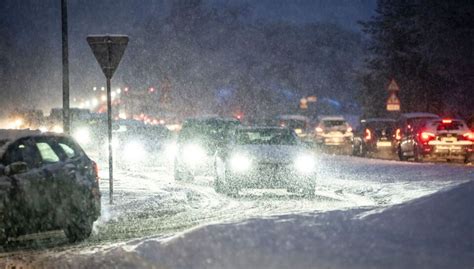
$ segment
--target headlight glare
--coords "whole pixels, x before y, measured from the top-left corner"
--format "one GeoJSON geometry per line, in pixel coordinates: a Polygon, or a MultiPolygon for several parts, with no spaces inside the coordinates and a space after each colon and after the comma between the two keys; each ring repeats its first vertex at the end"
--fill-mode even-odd
{"type": "Polygon", "coordinates": [[[251,167],[251,159],[247,156],[243,154],[234,154],[230,159],[230,168],[235,172],[244,172],[250,169],[251,167]]]}
{"type": "Polygon", "coordinates": [[[295,163],[294,164],[297,171],[304,174],[308,174],[314,172],[316,163],[314,157],[310,155],[300,155],[295,159],[295,163]]]}
{"type": "Polygon", "coordinates": [[[189,144],[184,147],[181,154],[183,155],[184,162],[188,165],[194,166],[199,164],[205,160],[206,156],[206,152],[203,147],[197,144],[189,144]]]}
{"type": "Polygon", "coordinates": [[[143,161],[146,157],[146,152],[145,148],[142,143],[141,143],[137,141],[131,141],[124,146],[123,155],[123,156],[127,161],[132,162],[138,162],[143,161]]]}

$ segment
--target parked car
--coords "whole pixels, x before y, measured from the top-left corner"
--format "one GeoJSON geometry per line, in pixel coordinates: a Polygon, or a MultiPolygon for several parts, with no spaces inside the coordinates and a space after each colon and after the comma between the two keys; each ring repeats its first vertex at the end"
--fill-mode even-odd
{"type": "Polygon", "coordinates": [[[287,128],[269,127],[247,127],[245,128],[238,128],[229,144],[218,151],[215,158],[215,188],[216,192],[228,194],[238,194],[239,190],[243,188],[284,188],[291,192],[300,193],[310,196],[315,194],[316,164],[314,153],[304,146],[293,131],[287,128]]]}
{"type": "Polygon", "coordinates": [[[174,163],[174,176],[175,180],[191,180],[197,175],[204,175],[212,172],[214,154],[218,148],[224,144],[233,128],[240,125],[240,121],[232,118],[212,117],[203,117],[199,118],[193,118],[185,120],[177,139],[177,151],[174,163]]]}
{"type": "Polygon", "coordinates": [[[467,163],[474,152],[474,133],[468,128],[466,123],[460,119],[432,119],[426,121],[417,128],[413,128],[413,133],[402,140],[400,147],[400,155],[405,159],[412,156],[416,161],[422,161],[426,158],[454,160],[455,159],[462,160],[467,163]]]}
{"type": "Polygon", "coordinates": [[[317,144],[327,146],[341,146],[352,145],[352,139],[353,137],[352,128],[345,119],[341,116],[325,116],[319,118],[319,122],[315,129],[315,140],[317,144]]]}
{"type": "Polygon", "coordinates": [[[25,130],[0,130],[0,244],[3,245],[10,238],[26,234],[62,229],[70,241],[74,242],[86,239],[91,234],[93,222],[100,216],[100,194],[99,190],[97,164],[89,158],[81,148],[71,137],[64,135],[25,130]]]}
{"type": "Polygon", "coordinates": [[[370,118],[361,120],[360,125],[354,133],[352,148],[353,155],[358,156],[365,156],[368,154],[374,154],[380,152],[385,152],[390,153],[392,150],[392,140],[395,133],[395,119],[385,118],[370,118]]]}
{"type": "Polygon", "coordinates": [[[420,112],[413,112],[411,113],[407,113],[401,114],[397,120],[396,125],[395,134],[392,141],[392,149],[396,154],[400,160],[404,161],[414,156],[413,147],[413,142],[416,138],[418,129],[424,125],[427,121],[441,118],[438,115],[430,113],[420,112]]]}

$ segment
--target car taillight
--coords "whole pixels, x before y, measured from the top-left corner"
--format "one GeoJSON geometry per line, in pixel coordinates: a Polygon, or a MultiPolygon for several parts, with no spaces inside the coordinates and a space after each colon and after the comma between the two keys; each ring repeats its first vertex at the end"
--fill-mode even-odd
{"type": "Polygon", "coordinates": [[[315,131],[316,129],[316,132],[320,133],[324,131],[323,130],[321,127],[316,127],[315,131]]]}
{"type": "Polygon", "coordinates": [[[472,132],[468,133],[463,134],[463,139],[465,140],[469,140],[474,142],[474,133],[472,132]]]}
{"type": "Polygon", "coordinates": [[[365,129],[365,140],[370,140],[372,139],[372,135],[370,129],[365,129]]]}
{"type": "Polygon", "coordinates": [[[435,134],[428,132],[421,132],[419,135],[420,140],[424,143],[426,143],[436,138],[435,134]]]}
{"type": "Polygon", "coordinates": [[[401,135],[401,129],[399,128],[396,129],[395,138],[397,140],[401,140],[402,136],[401,135]]]}
{"type": "Polygon", "coordinates": [[[352,130],[352,127],[349,126],[347,129],[347,132],[352,132],[353,128],[352,130]]]}
{"type": "Polygon", "coordinates": [[[97,181],[99,180],[99,168],[96,162],[92,161],[92,168],[97,181]]]}
{"type": "Polygon", "coordinates": [[[452,123],[452,119],[443,119],[442,122],[444,124],[451,124],[452,123]]]}

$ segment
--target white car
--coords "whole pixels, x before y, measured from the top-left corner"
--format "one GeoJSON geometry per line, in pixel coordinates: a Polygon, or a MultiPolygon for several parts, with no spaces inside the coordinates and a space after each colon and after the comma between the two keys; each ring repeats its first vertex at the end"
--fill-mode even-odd
{"type": "Polygon", "coordinates": [[[269,188],[273,189],[284,188],[289,192],[300,193],[309,196],[313,196],[315,192],[316,168],[316,159],[313,152],[305,147],[293,131],[287,128],[269,127],[247,127],[237,129],[230,143],[216,154],[215,163],[215,188],[216,192],[231,194],[237,194],[240,189],[247,188],[269,188]]]}
{"type": "Polygon", "coordinates": [[[319,118],[319,123],[315,129],[315,139],[317,144],[328,146],[339,146],[350,145],[352,144],[353,134],[351,126],[347,122],[344,117],[338,116],[327,116],[319,118]]]}

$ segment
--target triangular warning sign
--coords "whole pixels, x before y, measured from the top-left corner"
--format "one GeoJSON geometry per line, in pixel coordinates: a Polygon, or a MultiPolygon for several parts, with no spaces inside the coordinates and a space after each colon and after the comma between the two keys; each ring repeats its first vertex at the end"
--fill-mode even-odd
{"type": "Polygon", "coordinates": [[[400,89],[398,85],[394,79],[393,78],[388,86],[388,91],[399,91],[400,89]]]}
{"type": "Polygon", "coordinates": [[[120,62],[128,43],[128,36],[122,35],[92,35],[87,37],[87,41],[92,49],[93,53],[99,64],[106,78],[111,79],[120,62]]]}

